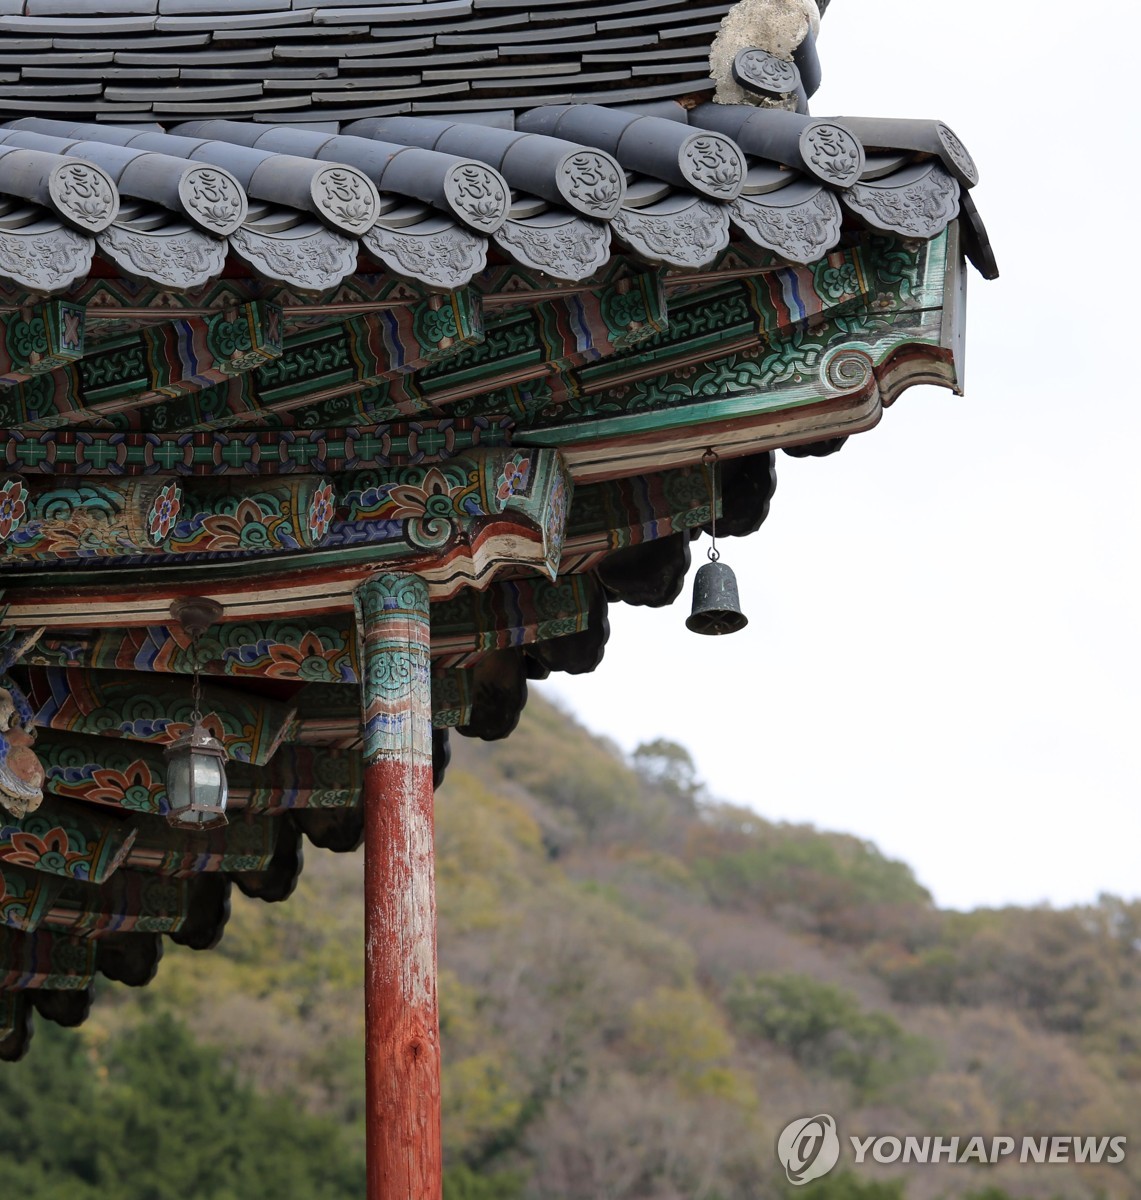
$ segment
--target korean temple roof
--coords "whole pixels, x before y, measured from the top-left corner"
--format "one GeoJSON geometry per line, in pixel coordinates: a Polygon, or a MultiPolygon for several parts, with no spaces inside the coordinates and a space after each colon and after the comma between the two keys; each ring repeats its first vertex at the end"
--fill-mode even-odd
{"type": "Polygon", "coordinates": [[[435,767],[443,775],[449,730],[494,739],[514,728],[530,679],[596,667],[608,638],[607,603],[666,605],[679,594],[700,531],[740,537],[760,527],[775,486],[774,453],[828,455],[917,382],[962,388],[964,254],[990,279],[998,271],[971,193],[978,176],[965,146],[941,121],[811,116],[807,107],[820,75],[811,0],[761,0],[799,21],[796,43],[731,45],[732,80],[711,77],[710,47],[730,4],[436,0],[381,5],[333,0],[0,0],[0,980],[0,1059],[26,1049],[31,1011],[68,1024],[83,1020],[97,974],[138,986],[154,975],[164,938],[205,949],[222,935],[232,885],[268,901],[288,897],[301,867],[301,841],[347,851],[361,840],[360,665],[352,591],[377,570],[415,572],[430,586],[435,767]],[[229,755],[232,820],[224,829],[190,834],[168,826],[162,749],[187,727],[194,662],[204,670],[214,729],[229,755]],[[196,654],[171,605],[204,594],[222,604],[223,616],[196,654]],[[721,460],[716,488],[704,463],[713,448],[721,460]]]}
{"type": "Polygon", "coordinates": [[[567,283],[590,278],[610,260],[612,247],[649,266],[710,268],[735,236],[791,263],[814,263],[841,244],[845,216],[877,232],[928,240],[959,216],[962,187],[975,183],[974,165],[954,134],[937,122],[828,122],[781,110],[708,103],[689,109],[669,101],[640,109],[551,105],[514,115],[510,126],[407,115],[350,122],[340,135],[299,127],[220,120],[182,122],[167,132],[36,118],[17,119],[0,128],[0,284],[48,294],[72,288],[90,275],[96,255],[122,273],[180,294],[197,290],[223,275],[229,258],[265,282],[313,293],[329,292],[357,273],[360,258],[434,289],[454,289],[468,284],[487,266],[489,253],[567,283]],[[854,129],[875,138],[869,153],[854,129]]]}
{"type": "Polygon", "coordinates": [[[0,0],[0,69],[4,70],[6,108],[23,113],[81,115],[131,122],[225,115],[279,123],[337,120],[402,113],[452,113],[593,100],[603,93],[614,104],[711,90],[707,51],[731,0],[685,3],[680,0],[394,0],[383,4],[319,0],[0,0]]]}

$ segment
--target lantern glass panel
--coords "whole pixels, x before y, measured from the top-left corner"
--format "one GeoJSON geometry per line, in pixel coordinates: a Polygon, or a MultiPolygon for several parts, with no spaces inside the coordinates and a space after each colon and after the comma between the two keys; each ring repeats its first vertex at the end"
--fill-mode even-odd
{"type": "Polygon", "coordinates": [[[166,775],[167,790],[173,816],[182,825],[217,823],[220,814],[216,811],[202,811],[203,807],[210,809],[225,809],[228,796],[228,786],[223,762],[216,751],[199,747],[186,747],[169,754],[166,775]]]}

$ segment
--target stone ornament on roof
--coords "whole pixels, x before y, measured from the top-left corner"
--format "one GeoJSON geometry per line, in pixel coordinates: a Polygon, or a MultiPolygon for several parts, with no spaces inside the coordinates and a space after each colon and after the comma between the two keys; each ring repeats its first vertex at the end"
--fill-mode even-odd
{"type": "Polygon", "coordinates": [[[794,56],[809,36],[816,37],[820,32],[821,9],[815,0],[738,0],[724,18],[710,50],[710,71],[716,84],[715,101],[726,104],[759,103],[771,107],[796,108],[795,94],[799,83],[799,72],[794,76],[794,56]],[[739,55],[755,52],[743,66],[751,81],[754,71],[759,85],[768,93],[759,100],[757,87],[746,89],[738,79],[733,66],[739,55]],[[767,91],[783,81],[791,85],[782,92],[767,91]]]}

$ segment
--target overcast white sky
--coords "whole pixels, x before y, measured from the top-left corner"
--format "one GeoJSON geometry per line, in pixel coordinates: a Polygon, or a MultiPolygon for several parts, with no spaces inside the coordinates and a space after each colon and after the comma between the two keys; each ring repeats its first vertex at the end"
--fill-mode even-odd
{"type": "MultiPolygon", "coordinates": [[[[1141,415],[1135,312],[1139,166],[1136,46],[1141,43],[1141,4],[1119,0],[1081,7],[1055,0],[833,0],[820,41],[825,80],[812,112],[936,117],[947,121],[971,149],[983,177],[975,193],[1004,271],[998,283],[971,277],[966,398],[932,388],[909,390],[873,429],[830,459],[798,462],[778,453],[778,487],[770,518],[758,534],[722,545],[737,574],[750,627],[730,638],[701,638],[684,629],[690,591],[669,610],[611,608],[612,634],[605,661],[595,675],[540,685],[626,749],[662,735],[687,745],[711,791],[777,819],[854,832],[909,863],[943,906],[1088,902],[1104,891],[1141,896],[1141,655],[1139,570],[1141,415]]],[[[705,540],[695,545],[695,568],[704,558],[705,540]]]]}

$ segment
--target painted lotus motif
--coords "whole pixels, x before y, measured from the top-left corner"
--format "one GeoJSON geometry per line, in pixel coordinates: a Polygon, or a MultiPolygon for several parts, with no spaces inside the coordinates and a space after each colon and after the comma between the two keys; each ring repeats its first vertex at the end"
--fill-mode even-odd
{"type": "Polygon", "coordinates": [[[148,519],[148,533],[153,542],[160,543],[168,537],[181,509],[181,490],[176,482],[172,482],[160,491],[153,504],[148,519]]]}
{"type": "Polygon", "coordinates": [[[298,679],[314,682],[356,682],[357,678],[346,644],[338,640],[328,647],[318,632],[309,630],[295,646],[287,642],[264,639],[235,648],[227,649],[223,657],[236,675],[264,676],[281,679],[298,679]]]}
{"type": "MultiPolygon", "coordinates": [[[[457,500],[462,497],[466,489],[454,487],[443,472],[434,467],[426,472],[420,484],[398,484],[389,490],[383,512],[386,517],[401,519],[415,519],[427,517],[451,517],[457,513],[457,500]]],[[[482,515],[481,511],[474,511],[469,515],[482,515]]]]}
{"type": "Polygon", "coordinates": [[[27,514],[27,490],[22,480],[12,479],[5,482],[0,488],[0,542],[7,540],[23,523],[27,514]]]}
{"type": "Polygon", "coordinates": [[[89,878],[90,867],[89,853],[86,849],[77,851],[72,849],[68,831],[61,826],[46,829],[41,836],[29,831],[15,829],[8,831],[9,848],[5,860],[15,865],[67,876],[81,880],[89,878]]]}
{"type": "Polygon", "coordinates": [[[164,782],[153,775],[148,765],[141,761],[135,761],[124,771],[100,768],[93,772],[91,785],[86,790],[84,798],[91,802],[116,803],[128,810],[149,813],[164,813],[167,808],[164,782]]]}
{"type": "Polygon", "coordinates": [[[335,508],[335,501],[332,483],[328,481],[316,490],[310,502],[308,517],[308,529],[314,543],[320,542],[326,535],[333,519],[335,508]]]}

